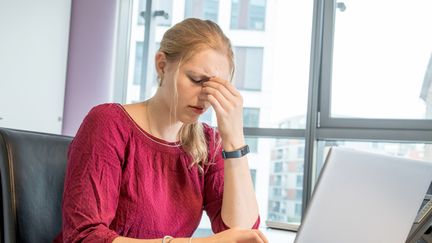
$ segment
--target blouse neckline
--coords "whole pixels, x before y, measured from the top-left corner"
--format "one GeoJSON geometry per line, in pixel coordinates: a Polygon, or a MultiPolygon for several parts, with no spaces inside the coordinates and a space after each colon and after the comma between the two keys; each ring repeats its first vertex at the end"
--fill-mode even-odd
{"type": "Polygon", "coordinates": [[[146,131],[140,126],[138,124],[130,115],[122,105],[118,103],[116,103],[114,104],[122,110],[122,112],[133,125],[135,127],[148,139],[158,144],[166,147],[177,148],[181,147],[181,145],[180,141],[174,142],[169,142],[153,135],[146,131]]]}

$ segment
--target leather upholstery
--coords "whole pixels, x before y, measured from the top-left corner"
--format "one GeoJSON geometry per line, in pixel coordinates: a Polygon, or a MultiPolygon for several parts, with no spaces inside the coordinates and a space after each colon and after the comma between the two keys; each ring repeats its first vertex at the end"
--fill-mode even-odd
{"type": "Polygon", "coordinates": [[[67,159],[67,150],[72,138],[64,136],[0,128],[0,169],[2,206],[1,229],[1,235],[2,242],[19,242],[26,243],[51,242],[60,231],[61,225],[61,204],[63,189],[63,185],[67,159]]]}

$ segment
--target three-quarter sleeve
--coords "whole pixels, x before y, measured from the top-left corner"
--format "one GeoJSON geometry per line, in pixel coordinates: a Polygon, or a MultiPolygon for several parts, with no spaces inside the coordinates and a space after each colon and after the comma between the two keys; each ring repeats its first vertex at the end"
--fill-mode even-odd
{"type": "MultiPolygon", "coordinates": [[[[205,171],[204,180],[204,209],[209,217],[213,231],[215,234],[230,228],[223,221],[221,214],[223,197],[224,183],[224,160],[222,156],[222,147],[220,141],[220,137],[217,131],[206,125],[204,127],[208,143],[210,165],[208,165],[205,171]]],[[[252,228],[257,229],[260,223],[260,219],[259,215],[256,221],[252,228]]]]}
{"type": "Polygon", "coordinates": [[[119,197],[122,171],[122,162],[124,158],[124,153],[121,148],[125,138],[121,131],[116,125],[115,117],[104,109],[99,107],[95,107],[89,113],[84,120],[76,136],[69,147],[67,170],[65,178],[64,190],[62,206],[62,234],[63,242],[110,242],[119,235],[116,232],[109,229],[110,224],[115,216],[119,197]]]}

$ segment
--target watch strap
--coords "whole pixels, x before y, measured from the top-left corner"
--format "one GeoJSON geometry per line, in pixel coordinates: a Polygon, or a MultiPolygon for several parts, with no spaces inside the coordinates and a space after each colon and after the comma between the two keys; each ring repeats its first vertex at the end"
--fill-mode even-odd
{"type": "Polygon", "coordinates": [[[247,145],[246,145],[241,148],[233,151],[222,151],[222,157],[225,159],[237,158],[241,158],[242,157],[250,152],[249,146],[247,145]]]}

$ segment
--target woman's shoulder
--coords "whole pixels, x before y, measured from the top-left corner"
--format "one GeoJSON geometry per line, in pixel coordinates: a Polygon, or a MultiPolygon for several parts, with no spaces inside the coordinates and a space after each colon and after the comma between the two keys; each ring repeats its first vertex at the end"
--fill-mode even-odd
{"type": "Polygon", "coordinates": [[[84,119],[82,126],[89,127],[93,129],[105,129],[109,130],[114,127],[118,128],[123,126],[127,123],[122,110],[122,106],[117,103],[104,103],[92,107],[87,114],[84,119]]]}
{"type": "Polygon", "coordinates": [[[103,103],[92,107],[89,112],[88,115],[91,116],[98,116],[107,117],[118,116],[121,110],[121,105],[117,103],[103,103]]]}

